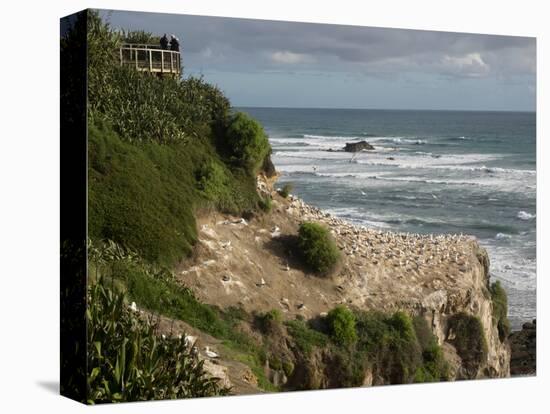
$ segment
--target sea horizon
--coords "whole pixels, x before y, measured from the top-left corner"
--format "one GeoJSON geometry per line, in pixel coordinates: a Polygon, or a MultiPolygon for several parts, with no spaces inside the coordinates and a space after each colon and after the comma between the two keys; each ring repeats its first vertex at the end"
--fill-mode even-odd
{"type": "Polygon", "coordinates": [[[239,110],[242,109],[281,109],[304,110],[326,110],[349,111],[385,111],[408,112],[453,112],[496,113],[516,113],[537,114],[536,110],[510,110],[502,109],[504,110],[494,109],[446,109],[424,108],[415,109],[407,108],[364,108],[348,107],[350,108],[342,107],[304,107],[282,106],[273,106],[235,105],[234,108],[239,110]]]}

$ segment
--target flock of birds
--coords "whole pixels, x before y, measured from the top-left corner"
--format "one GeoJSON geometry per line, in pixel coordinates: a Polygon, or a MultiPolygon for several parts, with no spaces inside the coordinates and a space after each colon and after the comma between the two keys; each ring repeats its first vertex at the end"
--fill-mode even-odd
{"type": "Polygon", "coordinates": [[[294,196],[289,196],[290,202],[287,207],[287,211],[303,220],[321,222],[328,226],[335,237],[340,249],[351,258],[359,256],[365,259],[373,265],[386,265],[396,267],[402,267],[407,271],[416,271],[437,266],[455,267],[462,271],[467,270],[467,255],[469,251],[466,247],[473,237],[460,234],[442,234],[438,235],[430,234],[386,232],[354,225],[322,211],[316,207],[310,206],[294,196]]]}

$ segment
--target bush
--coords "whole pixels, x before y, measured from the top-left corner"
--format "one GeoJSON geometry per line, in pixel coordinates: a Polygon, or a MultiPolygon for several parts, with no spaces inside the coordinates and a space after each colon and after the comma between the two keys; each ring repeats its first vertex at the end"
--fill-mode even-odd
{"type": "Polygon", "coordinates": [[[261,125],[247,114],[239,112],[231,117],[226,133],[226,139],[225,146],[233,162],[251,172],[254,176],[269,154],[271,149],[266,135],[261,125]]]}
{"type": "Polygon", "coordinates": [[[128,309],[123,294],[111,290],[100,281],[90,288],[88,306],[86,314],[88,338],[88,353],[87,402],[92,404],[97,403],[199,397],[227,394],[229,390],[218,385],[218,379],[208,377],[203,368],[203,363],[191,354],[183,338],[158,338],[155,334],[155,327],[142,320],[128,309]]]}
{"type": "Polygon", "coordinates": [[[96,11],[88,11],[88,40],[89,74],[88,78],[89,120],[94,121],[99,117],[110,122],[124,140],[134,142],[186,142],[200,138],[210,138],[213,132],[218,132],[219,125],[225,124],[229,111],[230,105],[228,100],[218,88],[205,82],[202,78],[175,79],[152,76],[137,71],[133,68],[120,66],[118,52],[125,35],[132,41],[139,41],[152,37],[149,33],[140,31],[123,34],[112,30],[108,23],[104,23],[96,11]]]}
{"type": "Polygon", "coordinates": [[[301,352],[307,356],[317,347],[323,347],[327,345],[328,341],[328,337],[322,333],[310,328],[304,321],[298,320],[293,320],[285,322],[289,333],[293,338],[296,345],[301,352]]]}
{"type": "Polygon", "coordinates": [[[418,342],[411,318],[403,312],[397,312],[390,316],[376,312],[359,313],[357,322],[358,344],[359,349],[365,350],[372,368],[374,378],[382,378],[385,383],[396,384],[409,383],[413,381],[418,368],[422,366],[422,350],[418,342]]]}
{"type": "Polygon", "coordinates": [[[315,272],[321,275],[327,275],[332,271],[338,262],[340,257],[340,253],[328,230],[319,224],[310,222],[305,222],[300,225],[298,237],[298,247],[305,263],[309,267],[315,272]]]}
{"type": "Polygon", "coordinates": [[[258,202],[260,209],[267,213],[268,213],[271,211],[272,207],[272,199],[270,196],[266,196],[266,197],[260,199],[260,201],[258,202]]]}
{"type": "Polygon", "coordinates": [[[352,345],[357,339],[357,334],[355,326],[356,322],[354,314],[348,309],[342,306],[338,306],[329,312],[327,318],[327,324],[331,338],[339,345],[352,345]]]}
{"type": "Polygon", "coordinates": [[[282,321],[282,315],[280,311],[276,309],[272,309],[272,310],[263,314],[259,315],[257,319],[259,327],[263,333],[268,334],[273,333],[277,331],[277,327],[281,325],[282,321]]]}
{"type": "Polygon", "coordinates": [[[462,312],[452,316],[449,321],[449,333],[454,334],[454,338],[450,341],[455,347],[458,354],[461,358],[466,371],[471,377],[475,377],[480,366],[486,361],[488,351],[483,326],[479,318],[462,312]]]}
{"type": "Polygon", "coordinates": [[[283,197],[283,198],[287,198],[293,189],[293,185],[289,183],[287,183],[278,191],[279,195],[283,197]]]}
{"type": "Polygon", "coordinates": [[[490,290],[492,300],[493,304],[493,319],[497,326],[499,334],[499,338],[502,342],[509,336],[510,332],[510,326],[509,321],[507,316],[508,310],[508,304],[506,290],[501,286],[500,281],[496,281],[491,285],[490,290]]]}
{"type": "Polygon", "coordinates": [[[422,355],[423,365],[416,370],[414,382],[427,382],[444,381],[448,380],[449,374],[449,366],[443,355],[443,351],[439,345],[437,339],[431,331],[426,320],[422,317],[418,316],[413,319],[415,333],[422,351],[422,355]]]}

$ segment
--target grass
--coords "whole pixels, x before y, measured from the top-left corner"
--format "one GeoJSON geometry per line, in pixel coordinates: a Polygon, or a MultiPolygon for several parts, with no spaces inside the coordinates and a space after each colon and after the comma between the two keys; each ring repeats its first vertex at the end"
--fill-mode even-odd
{"type": "Polygon", "coordinates": [[[98,240],[109,239],[137,251],[144,258],[153,263],[173,265],[190,253],[196,240],[196,228],[195,213],[197,209],[212,206],[224,211],[235,213],[249,209],[254,209],[259,199],[256,193],[254,180],[240,170],[231,171],[222,161],[208,142],[198,141],[193,146],[177,143],[166,145],[150,142],[137,145],[123,141],[107,121],[95,121],[89,129],[89,233],[91,238],[98,240]]]}

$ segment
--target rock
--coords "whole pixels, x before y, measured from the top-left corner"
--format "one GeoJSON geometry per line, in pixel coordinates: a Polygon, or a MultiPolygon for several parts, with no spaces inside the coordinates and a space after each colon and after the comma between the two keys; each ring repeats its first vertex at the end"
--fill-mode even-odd
{"type": "Polygon", "coordinates": [[[271,159],[271,155],[268,155],[264,160],[264,162],[261,169],[265,173],[266,177],[270,178],[275,177],[277,173],[274,165],[271,159]]]}
{"type": "Polygon", "coordinates": [[[510,335],[509,339],[511,350],[510,372],[512,376],[536,375],[536,319],[531,322],[524,323],[521,331],[514,332],[510,335]]]}
{"type": "Polygon", "coordinates": [[[527,322],[523,324],[522,327],[523,330],[532,330],[536,329],[536,325],[530,322],[527,322]]]}
{"type": "Polygon", "coordinates": [[[374,150],[374,147],[365,141],[358,141],[360,142],[350,143],[346,143],[346,144],[343,150],[346,152],[358,152],[364,150],[374,150]]]}
{"type": "Polygon", "coordinates": [[[204,360],[203,365],[204,370],[213,378],[218,378],[219,385],[226,387],[231,387],[232,385],[228,375],[228,368],[222,365],[216,364],[209,360],[204,360]]]}

